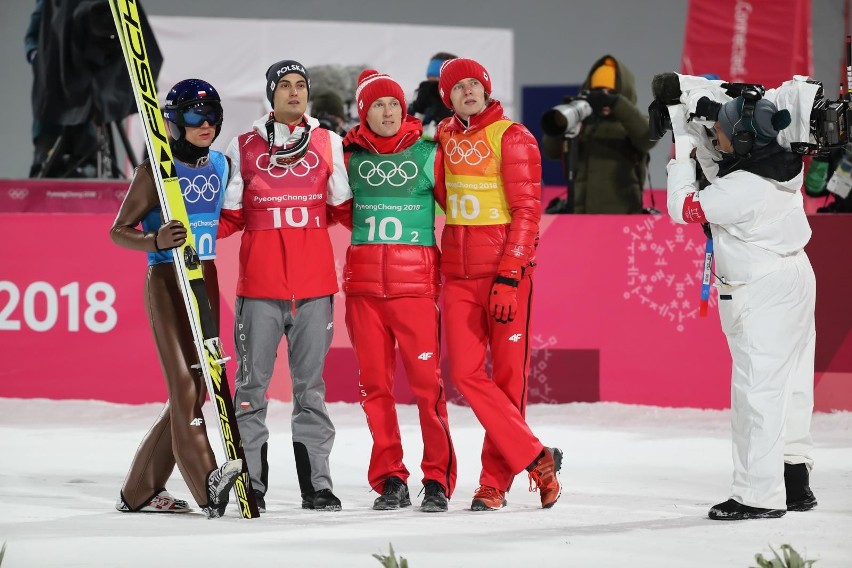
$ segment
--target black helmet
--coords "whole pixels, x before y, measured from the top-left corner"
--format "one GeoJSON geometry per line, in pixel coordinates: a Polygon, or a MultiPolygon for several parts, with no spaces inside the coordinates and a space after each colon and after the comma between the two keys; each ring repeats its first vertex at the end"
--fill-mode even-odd
{"type": "Polygon", "coordinates": [[[223,113],[220,96],[215,88],[207,82],[199,79],[187,79],[177,83],[170,91],[166,98],[163,114],[168,123],[172,136],[176,140],[182,139],[185,132],[184,127],[200,127],[205,121],[216,128],[216,137],[220,132],[223,119],[223,113]]]}

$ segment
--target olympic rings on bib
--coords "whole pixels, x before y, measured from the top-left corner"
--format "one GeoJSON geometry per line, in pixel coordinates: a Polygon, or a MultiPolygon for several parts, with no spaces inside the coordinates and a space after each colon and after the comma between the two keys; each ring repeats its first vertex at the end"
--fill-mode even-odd
{"type": "Polygon", "coordinates": [[[308,150],[304,156],[297,162],[290,166],[286,167],[278,166],[270,162],[269,155],[265,152],[258,155],[256,161],[256,165],[258,169],[265,172],[273,178],[281,178],[289,174],[298,177],[304,177],[307,175],[320,164],[320,158],[314,151],[308,150]]]}
{"type": "Polygon", "coordinates": [[[444,149],[446,158],[453,164],[460,164],[462,161],[471,166],[476,166],[491,155],[490,149],[484,141],[479,140],[472,144],[469,140],[462,140],[457,142],[454,138],[450,138],[447,143],[444,149]]]}
{"type": "Polygon", "coordinates": [[[191,179],[184,177],[179,179],[184,199],[188,203],[195,203],[201,200],[208,202],[213,202],[219,193],[221,188],[221,182],[218,176],[212,175],[209,177],[200,174],[191,179]]]}
{"type": "Polygon", "coordinates": [[[389,160],[383,160],[377,163],[368,161],[362,161],[358,168],[359,175],[372,187],[377,187],[385,183],[395,187],[400,187],[417,177],[419,171],[417,166],[414,162],[407,160],[397,164],[389,160]]]}

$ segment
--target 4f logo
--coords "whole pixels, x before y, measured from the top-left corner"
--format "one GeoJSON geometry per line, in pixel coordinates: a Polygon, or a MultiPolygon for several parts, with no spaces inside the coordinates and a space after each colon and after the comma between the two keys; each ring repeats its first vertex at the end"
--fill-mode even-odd
{"type": "Polygon", "coordinates": [[[201,418],[195,418],[190,422],[190,426],[202,426],[203,424],[203,419],[201,418]]]}
{"type": "Polygon", "coordinates": [[[433,352],[422,352],[417,358],[424,361],[428,360],[433,356],[433,352]]]}
{"type": "Polygon", "coordinates": [[[508,340],[512,342],[518,343],[521,339],[523,334],[517,333],[510,336],[509,336],[508,340]]]}

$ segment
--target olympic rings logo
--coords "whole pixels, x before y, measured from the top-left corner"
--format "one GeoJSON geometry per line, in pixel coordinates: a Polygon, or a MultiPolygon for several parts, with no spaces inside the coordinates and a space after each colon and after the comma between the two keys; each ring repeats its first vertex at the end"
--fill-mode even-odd
{"type": "Polygon", "coordinates": [[[195,203],[201,200],[208,202],[213,202],[219,193],[221,188],[221,183],[218,176],[212,175],[208,177],[200,174],[192,178],[184,177],[178,178],[182,189],[184,200],[188,203],[195,203]]]}
{"type": "Polygon", "coordinates": [[[278,166],[270,162],[268,153],[265,152],[258,155],[256,162],[256,167],[260,170],[265,172],[273,178],[281,178],[289,174],[299,177],[304,177],[319,165],[320,159],[318,155],[310,149],[297,163],[287,167],[278,166]]]}
{"type": "Polygon", "coordinates": [[[417,166],[414,162],[407,160],[399,164],[396,164],[389,160],[383,160],[377,163],[366,161],[362,162],[357,169],[359,174],[371,187],[377,187],[385,183],[395,187],[401,187],[411,180],[416,178],[419,171],[417,166]]]}
{"type": "Polygon", "coordinates": [[[27,197],[28,193],[29,193],[28,189],[9,189],[8,194],[11,199],[17,200],[21,200],[27,197]]]}
{"type": "Polygon", "coordinates": [[[445,154],[451,164],[460,164],[462,161],[471,166],[476,166],[491,155],[490,149],[484,141],[479,140],[474,143],[466,140],[457,141],[451,138],[447,143],[445,150],[445,154]]]}

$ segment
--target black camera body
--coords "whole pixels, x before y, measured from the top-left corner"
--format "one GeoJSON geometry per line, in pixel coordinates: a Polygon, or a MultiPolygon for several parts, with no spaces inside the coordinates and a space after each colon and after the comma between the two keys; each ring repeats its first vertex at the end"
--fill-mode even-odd
{"type": "MultiPolygon", "coordinates": [[[[849,100],[829,100],[824,97],[822,83],[813,79],[805,82],[818,86],[810,113],[809,123],[811,142],[791,142],[790,147],[792,152],[802,155],[815,156],[825,156],[834,148],[842,147],[850,143],[849,125],[852,124],[852,109],[849,100]]],[[[651,140],[660,140],[672,127],[667,105],[680,104],[679,98],[681,94],[676,73],[666,73],[655,77],[652,86],[655,99],[649,107],[649,136],[651,140]]],[[[741,96],[745,99],[747,107],[753,107],[756,102],[765,95],[766,91],[762,85],[747,83],[722,83],[721,85],[727,95],[733,98],[741,96]]],[[[707,120],[716,121],[718,114],[711,116],[701,116],[707,120]]],[[[745,140],[742,148],[746,147],[745,140]]]]}
{"type": "Polygon", "coordinates": [[[818,145],[822,147],[835,147],[845,145],[849,138],[848,127],[850,120],[850,114],[849,102],[844,100],[830,101],[823,98],[815,102],[811,116],[811,125],[818,145]]]}

